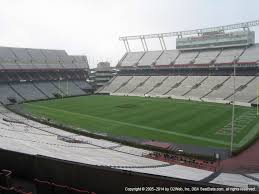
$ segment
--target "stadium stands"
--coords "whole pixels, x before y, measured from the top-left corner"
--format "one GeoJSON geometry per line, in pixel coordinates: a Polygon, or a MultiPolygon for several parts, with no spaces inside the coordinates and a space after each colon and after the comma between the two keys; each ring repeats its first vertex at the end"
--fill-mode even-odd
{"type": "Polygon", "coordinates": [[[229,48],[225,48],[227,49],[223,49],[223,50],[217,58],[215,63],[219,65],[224,64],[230,64],[234,62],[235,57],[237,58],[244,52],[244,48],[234,48],[236,49],[229,48]]]}
{"type": "Polygon", "coordinates": [[[243,64],[257,63],[259,60],[259,55],[258,57],[259,49],[259,44],[254,44],[256,45],[253,45],[247,48],[244,53],[240,56],[238,63],[243,64]]]}
{"type": "Polygon", "coordinates": [[[14,91],[13,91],[9,85],[5,84],[0,84],[0,101],[4,104],[9,104],[10,102],[11,101],[7,99],[13,99],[17,102],[22,102],[24,99],[20,96],[14,91]]]}
{"type": "Polygon", "coordinates": [[[167,50],[163,51],[162,55],[158,58],[155,64],[157,66],[167,66],[172,65],[175,61],[179,54],[179,51],[177,50],[167,50]]]}
{"type": "Polygon", "coordinates": [[[86,82],[81,80],[82,81],[78,80],[76,80],[74,81],[75,85],[76,85],[81,89],[84,91],[91,90],[92,89],[91,85],[86,82]]]}
{"type": "Polygon", "coordinates": [[[17,64],[18,62],[21,67],[21,69],[34,69],[35,67],[32,63],[32,59],[30,55],[28,53],[27,49],[21,48],[11,48],[12,51],[17,59],[17,64]]]}
{"type": "Polygon", "coordinates": [[[194,51],[182,51],[178,58],[176,60],[174,65],[177,66],[184,66],[189,65],[194,63],[195,59],[199,53],[200,52],[194,51]]]}
{"type": "Polygon", "coordinates": [[[151,52],[146,52],[142,58],[140,60],[138,64],[138,66],[150,66],[154,64],[155,64],[155,62],[162,53],[162,51],[149,51],[151,52]]]}
{"type": "Polygon", "coordinates": [[[83,95],[86,93],[82,90],[71,81],[56,81],[52,83],[58,88],[58,89],[62,91],[63,94],[65,94],[65,96],[70,96],[83,95]]]}
{"type": "MultiPolygon", "coordinates": [[[[219,99],[224,100],[230,96],[232,93],[233,95],[233,76],[231,76],[222,86],[212,91],[206,98],[215,99],[219,99]]],[[[240,86],[244,86],[254,77],[250,76],[236,76],[236,88],[239,88],[240,86]]]]}
{"type": "Polygon", "coordinates": [[[47,59],[47,61],[46,59],[49,68],[59,69],[63,67],[61,65],[61,61],[60,59],[56,53],[55,50],[48,50],[42,49],[43,56],[44,55],[45,55],[47,59]]]}
{"type": "Polygon", "coordinates": [[[129,67],[136,66],[141,58],[142,58],[145,53],[146,52],[129,52],[121,62],[119,65],[122,67],[129,67]]]}
{"type": "Polygon", "coordinates": [[[167,79],[165,79],[161,85],[155,88],[148,94],[151,96],[161,96],[165,94],[174,87],[176,87],[176,85],[181,83],[186,77],[187,76],[168,76],[167,79]]]}
{"type": "MultiPolygon", "coordinates": [[[[220,102],[219,100],[231,101],[233,93],[233,76],[132,76],[118,76],[108,84],[98,93],[109,93],[113,95],[124,95],[160,97],[171,97],[173,98],[183,96],[187,99],[197,100],[202,99],[220,102]]],[[[256,93],[256,88],[258,84],[259,80],[253,76],[236,76],[236,100],[240,102],[251,103],[255,103],[256,93]]]]}
{"type": "Polygon", "coordinates": [[[117,90],[122,86],[126,84],[132,77],[133,76],[117,76],[119,77],[115,77],[112,81],[111,79],[112,82],[109,82],[108,85],[107,85],[99,92],[106,93],[113,93],[117,91],[115,90],[117,90]]]}
{"type": "Polygon", "coordinates": [[[55,94],[62,94],[61,90],[60,90],[50,82],[36,82],[35,84],[34,82],[34,86],[49,98],[54,98],[55,96],[55,94]]]}
{"type": "Polygon", "coordinates": [[[28,53],[31,57],[32,58],[32,62],[35,66],[36,68],[41,69],[45,69],[50,67],[47,64],[47,58],[45,57],[40,49],[27,49],[28,53]]]}
{"type": "Polygon", "coordinates": [[[17,59],[13,52],[12,52],[11,48],[5,47],[0,47],[0,64],[2,65],[3,69],[18,69],[22,68],[17,64],[17,59]]]}
{"type": "Polygon", "coordinates": [[[11,83],[10,85],[14,91],[24,98],[25,100],[29,100],[46,99],[47,97],[47,96],[41,92],[36,88],[35,87],[32,83],[11,83]]]}
{"type": "Polygon", "coordinates": [[[88,61],[86,57],[84,56],[77,55],[76,57],[75,55],[71,57],[73,57],[73,63],[79,68],[83,69],[87,69],[89,68],[88,65],[88,61]]]}
{"type": "Polygon", "coordinates": [[[0,66],[1,72],[0,79],[1,83],[0,88],[1,95],[0,96],[0,102],[4,104],[8,104],[17,102],[21,102],[29,100],[37,100],[57,97],[60,95],[70,96],[83,95],[91,92],[93,87],[86,82],[88,76],[88,64],[86,56],[70,56],[63,50],[54,50],[40,49],[22,48],[0,47],[0,66]],[[59,84],[59,80],[62,80],[59,88],[59,84]],[[56,83],[54,86],[51,82],[52,81],[56,83]]]}
{"type": "Polygon", "coordinates": [[[129,94],[138,87],[139,87],[144,84],[144,82],[151,76],[133,76],[133,78],[128,81],[126,85],[123,86],[114,93],[119,94],[125,94],[125,95],[129,94]]]}
{"type": "Polygon", "coordinates": [[[69,69],[77,68],[76,64],[73,63],[73,57],[72,57],[68,55],[67,54],[64,50],[56,50],[55,52],[59,58],[61,63],[64,68],[69,69]]]}
{"type": "Polygon", "coordinates": [[[214,87],[222,83],[227,79],[230,77],[226,76],[210,76],[203,82],[202,82],[200,86],[195,89],[191,90],[186,96],[190,97],[194,97],[201,98],[212,91],[214,87]]]}
{"type": "Polygon", "coordinates": [[[152,76],[142,85],[141,85],[135,89],[132,93],[133,94],[140,95],[144,95],[150,91],[155,87],[162,83],[162,81],[167,77],[165,76],[152,76]]]}
{"type": "MultiPolygon", "coordinates": [[[[243,87],[238,88],[236,93],[235,95],[235,99],[236,101],[245,102],[250,102],[255,99],[255,98],[257,94],[257,89],[259,86],[259,77],[257,77],[243,87]]],[[[229,100],[233,100],[233,94],[232,96],[227,99],[229,100]]]]}
{"type": "Polygon", "coordinates": [[[205,64],[209,65],[214,62],[217,56],[219,55],[220,51],[221,50],[203,50],[205,51],[201,51],[198,56],[195,60],[194,64],[200,65],[204,65],[205,64]]]}
{"type": "Polygon", "coordinates": [[[190,76],[182,82],[178,87],[174,88],[165,95],[167,95],[172,96],[170,95],[179,96],[183,96],[195,86],[197,86],[198,88],[198,86],[203,80],[207,78],[206,76],[190,76]]]}

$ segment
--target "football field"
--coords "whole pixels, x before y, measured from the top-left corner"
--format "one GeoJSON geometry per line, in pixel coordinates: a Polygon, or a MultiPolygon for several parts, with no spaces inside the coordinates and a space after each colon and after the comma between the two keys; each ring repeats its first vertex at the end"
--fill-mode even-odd
{"type": "MultiPolygon", "coordinates": [[[[25,111],[32,113],[34,115],[51,119],[58,123],[62,123],[81,128],[94,132],[105,133],[115,136],[125,136],[169,142],[188,144],[193,144],[212,147],[218,147],[229,148],[230,144],[232,109],[232,105],[228,105],[212,103],[167,99],[152,98],[132,97],[106,96],[85,96],[79,97],[26,103],[22,105],[25,111]]],[[[235,113],[234,149],[238,149],[258,135],[259,127],[259,120],[257,116],[255,108],[236,106],[235,113]]]]}

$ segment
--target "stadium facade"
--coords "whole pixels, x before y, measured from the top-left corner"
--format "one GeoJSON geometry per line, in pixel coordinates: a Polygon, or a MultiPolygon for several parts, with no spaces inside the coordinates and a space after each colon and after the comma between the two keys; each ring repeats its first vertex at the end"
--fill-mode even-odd
{"type": "MultiPolygon", "coordinates": [[[[94,191],[98,193],[115,193],[140,189],[144,191],[163,192],[168,189],[172,191],[187,191],[194,188],[201,190],[211,188],[211,192],[228,189],[233,190],[239,188],[254,191],[258,189],[259,183],[258,171],[250,171],[228,172],[221,169],[211,169],[215,163],[197,159],[189,160],[180,156],[179,163],[173,164],[165,160],[154,160],[160,157],[159,153],[129,146],[118,143],[81,135],[80,128],[68,133],[69,127],[58,126],[43,119],[33,118],[26,115],[21,116],[19,110],[11,111],[7,105],[37,100],[44,100],[70,96],[86,95],[92,92],[92,87],[86,82],[89,70],[86,56],[70,56],[64,51],[54,50],[0,47],[0,100],[3,105],[0,109],[0,169],[9,169],[0,171],[0,193],[25,193],[33,190],[39,193],[90,193],[94,191]],[[11,175],[15,176],[13,180],[14,184],[10,183],[11,175]]],[[[116,77],[112,78],[108,84],[95,92],[101,94],[170,98],[225,103],[230,103],[235,99],[239,105],[250,106],[256,103],[256,90],[258,83],[259,45],[254,42],[254,32],[248,30],[250,26],[258,25],[259,21],[245,23],[207,29],[172,33],[146,35],[120,38],[124,41],[127,52],[122,58],[117,66],[119,71],[116,77]],[[155,51],[149,51],[146,43],[146,38],[159,38],[163,50],[155,51]],[[129,39],[140,39],[143,46],[144,52],[130,52],[129,39]],[[177,50],[167,50],[164,38],[168,36],[177,36],[177,50]],[[243,31],[231,32],[226,31],[243,28],[243,31]],[[232,75],[235,67],[236,75],[232,75]],[[233,89],[234,79],[236,83],[233,89]]],[[[165,154],[164,159],[173,156],[165,154]]],[[[251,169],[258,166],[258,162],[251,169]]]]}

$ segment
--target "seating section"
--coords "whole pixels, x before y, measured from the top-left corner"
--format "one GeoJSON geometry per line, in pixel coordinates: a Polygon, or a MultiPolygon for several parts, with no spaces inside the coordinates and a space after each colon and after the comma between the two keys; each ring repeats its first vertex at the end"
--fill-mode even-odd
{"type": "Polygon", "coordinates": [[[0,47],[0,69],[6,69],[10,70],[19,69],[56,69],[73,69],[80,68],[87,69],[89,68],[88,63],[86,56],[71,56],[66,53],[66,51],[62,50],[35,49],[25,48],[0,47]]]}
{"type": "Polygon", "coordinates": [[[47,69],[50,67],[47,64],[47,60],[46,55],[45,57],[40,49],[27,49],[29,55],[31,56],[32,62],[36,68],[41,69],[47,69]]]}
{"type": "Polygon", "coordinates": [[[143,84],[144,84],[144,82],[151,76],[133,76],[133,78],[129,80],[129,82],[118,90],[118,91],[115,92],[118,94],[128,94],[130,93],[139,86],[143,84]]]}
{"type": "Polygon", "coordinates": [[[36,88],[35,87],[32,83],[27,83],[25,84],[21,83],[12,83],[10,84],[12,88],[26,100],[32,100],[41,99],[45,99],[48,97],[45,95],[36,88]]]}
{"type": "Polygon", "coordinates": [[[125,58],[124,59],[121,63],[120,66],[123,67],[127,67],[136,66],[138,63],[140,59],[141,59],[145,52],[130,52],[128,53],[127,53],[125,58]]]}
{"type": "Polygon", "coordinates": [[[55,52],[59,59],[62,64],[63,67],[67,69],[72,69],[77,67],[73,64],[73,57],[72,57],[68,55],[67,54],[64,50],[56,50],[55,52]]]}
{"type": "Polygon", "coordinates": [[[138,66],[149,66],[153,65],[159,56],[161,55],[162,51],[148,51],[150,52],[146,52],[142,58],[140,60],[138,64],[138,66]]]}
{"type": "Polygon", "coordinates": [[[23,100],[16,92],[12,90],[10,86],[6,84],[0,84],[0,101],[4,104],[8,104],[11,102],[7,99],[14,99],[18,102],[22,102],[23,100]]]}
{"type": "Polygon", "coordinates": [[[73,62],[77,68],[85,69],[89,69],[88,62],[87,58],[85,57],[87,56],[75,55],[73,57],[72,55],[73,61],[73,62]]]}
{"type": "Polygon", "coordinates": [[[242,48],[237,48],[233,49],[223,49],[223,50],[219,56],[217,58],[215,63],[218,64],[228,64],[233,63],[233,62],[235,58],[235,57],[239,57],[242,53],[245,50],[242,48]]]}
{"type": "Polygon", "coordinates": [[[198,52],[186,51],[187,52],[183,51],[176,60],[175,63],[176,66],[181,65],[189,65],[193,63],[194,63],[194,61],[196,57],[198,54],[198,52]]]}
{"type": "Polygon", "coordinates": [[[179,54],[179,51],[177,50],[167,50],[163,52],[161,56],[160,56],[156,62],[155,66],[156,65],[159,66],[166,66],[170,65],[175,62],[175,61],[179,54]]]}
{"type": "Polygon", "coordinates": [[[86,93],[82,90],[71,81],[54,81],[53,83],[58,89],[62,91],[62,93],[66,96],[70,96],[83,95],[86,93]]]}
{"type": "Polygon", "coordinates": [[[259,62],[259,44],[255,44],[255,45],[248,47],[245,51],[240,57],[238,63],[242,63],[246,64],[247,63],[254,63],[259,62]]]}
{"type": "Polygon", "coordinates": [[[198,56],[195,60],[194,64],[211,64],[216,58],[220,52],[220,50],[209,50],[207,51],[201,51],[198,56]]]}
{"type": "MultiPolygon", "coordinates": [[[[149,96],[154,97],[182,97],[195,100],[202,99],[206,99],[210,100],[215,101],[221,100],[232,101],[233,97],[233,76],[181,76],[177,75],[173,76],[118,76],[115,78],[106,86],[100,91],[97,93],[109,93],[113,95],[149,96]]],[[[259,84],[259,77],[249,76],[236,76],[236,101],[248,103],[254,103],[256,96],[256,89],[259,84]]]]}
{"type": "Polygon", "coordinates": [[[47,59],[48,60],[46,60],[49,67],[50,68],[55,69],[59,69],[63,67],[61,64],[61,61],[57,54],[56,55],[55,50],[42,50],[43,55],[45,55],[47,59]]]}
{"type": "Polygon", "coordinates": [[[85,91],[93,89],[92,88],[92,86],[85,81],[80,80],[76,80],[75,82],[74,80],[75,85],[79,87],[81,89],[85,91]]]}
{"type": "Polygon", "coordinates": [[[27,50],[28,49],[22,48],[11,48],[12,51],[17,59],[18,59],[17,62],[20,65],[21,69],[35,69],[35,67],[32,63],[32,59],[27,50]]]}
{"type": "Polygon", "coordinates": [[[109,84],[105,86],[101,91],[101,93],[112,93],[119,89],[122,85],[126,84],[132,77],[133,76],[119,76],[115,77],[112,81],[113,82],[107,83],[109,84]]]}
{"type": "Polygon", "coordinates": [[[36,87],[40,90],[46,95],[50,98],[54,98],[55,96],[55,94],[61,94],[61,90],[60,90],[55,86],[51,83],[49,82],[38,82],[34,83],[35,86],[36,87]]]}
{"type": "Polygon", "coordinates": [[[182,81],[187,77],[185,76],[168,76],[163,82],[160,86],[157,87],[148,94],[151,96],[160,96],[165,94],[174,87],[177,83],[181,83],[181,81],[182,81]]]}
{"type": "MultiPolygon", "coordinates": [[[[249,83],[242,89],[241,87],[240,90],[236,92],[235,96],[235,100],[237,101],[244,102],[249,102],[255,99],[257,94],[257,89],[259,86],[259,77],[257,77],[254,79],[249,83]]],[[[232,96],[227,99],[229,100],[233,100],[233,96],[232,96]]]]}
{"type": "Polygon", "coordinates": [[[200,86],[195,89],[191,90],[186,96],[190,97],[194,97],[201,98],[207,94],[212,91],[213,88],[219,84],[223,83],[225,80],[229,78],[229,76],[210,76],[203,82],[202,82],[200,86]]]}
{"type": "Polygon", "coordinates": [[[186,66],[190,65],[192,66],[217,64],[217,65],[226,64],[232,64],[235,57],[239,58],[238,63],[243,64],[259,63],[259,55],[258,57],[259,50],[259,44],[255,44],[247,48],[243,47],[232,48],[212,49],[203,50],[197,51],[192,51],[170,50],[166,50],[162,51],[160,50],[156,51],[136,52],[129,52],[125,54],[119,62],[118,67],[130,67],[137,66],[142,67],[155,65],[153,66],[159,67],[166,66],[175,65],[175,67],[180,66],[186,66]]]}
{"type": "Polygon", "coordinates": [[[75,80],[77,81],[53,81],[53,84],[49,81],[26,82],[21,82],[17,83],[17,82],[6,84],[8,83],[4,83],[0,84],[0,102],[4,104],[6,104],[19,103],[25,101],[45,99],[52,98],[56,98],[62,96],[70,96],[85,95],[86,93],[90,93],[92,90],[92,86],[90,85],[85,81],[75,80]]]}
{"type": "Polygon", "coordinates": [[[167,95],[182,96],[189,91],[196,85],[198,84],[205,79],[206,79],[206,76],[188,76],[187,79],[186,79],[177,87],[173,89],[169,92],[168,91],[167,95]]]}
{"type": "MultiPolygon", "coordinates": [[[[223,100],[230,96],[232,93],[233,95],[233,86],[234,78],[232,75],[223,85],[209,94],[206,98],[217,99],[223,100]]],[[[241,86],[243,86],[247,84],[253,77],[251,76],[236,76],[236,89],[237,89],[241,86]]]]}
{"type": "Polygon", "coordinates": [[[17,59],[16,57],[10,48],[6,47],[0,47],[0,63],[4,69],[18,69],[22,68],[17,64],[17,59]]]}
{"type": "Polygon", "coordinates": [[[134,94],[140,95],[144,95],[150,91],[158,84],[162,82],[166,77],[167,76],[151,76],[144,84],[136,88],[137,89],[132,92],[134,94]]]}

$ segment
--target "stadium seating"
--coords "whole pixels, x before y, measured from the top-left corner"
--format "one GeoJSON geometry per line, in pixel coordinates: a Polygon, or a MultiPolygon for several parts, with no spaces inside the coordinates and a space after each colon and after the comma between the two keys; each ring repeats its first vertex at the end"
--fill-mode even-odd
{"type": "Polygon", "coordinates": [[[115,90],[117,90],[122,86],[126,84],[132,77],[133,76],[119,76],[115,77],[112,81],[111,79],[112,82],[108,83],[109,84],[105,86],[100,92],[101,93],[113,93],[117,91],[115,90]]]}
{"type": "Polygon", "coordinates": [[[83,69],[87,69],[89,68],[87,58],[85,56],[75,55],[71,57],[73,58],[73,62],[74,63],[76,67],[83,69]]]}
{"type": "Polygon", "coordinates": [[[138,63],[140,59],[141,59],[145,52],[129,52],[121,62],[121,64],[118,64],[122,67],[129,67],[136,66],[138,63]]]}
{"type": "Polygon", "coordinates": [[[16,57],[17,59],[17,63],[20,65],[21,69],[34,69],[35,67],[32,63],[32,59],[27,50],[28,49],[22,48],[10,48],[16,57]]]}
{"type": "Polygon", "coordinates": [[[151,76],[144,84],[136,88],[137,89],[133,91],[132,94],[143,95],[144,95],[150,91],[156,86],[162,82],[166,77],[167,76],[151,76]]]}
{"type": "Polygon", "coordinates": [[[3,69],[20,69],[22,68],[18,65],[16,56],[14,54],[12,51],[12,49],[7,47],[0,47],[0,64],[2,65],[3,69]]]}
{"type": "MultiPolygon", "coordinates": [[[[224,100],[230,96],[232,93],[233,95],[233,76],[231,76],[222,86],[217,89],[213,90],[206,98],[215,99],[219,99],[224,100]]],[[[236,88],[238,88],[247,84],[253,77],[251,76],[236,76],[236,88]]]]}
{"type": "MultiPolygon", "coordinates": [[[[206,99],[215,100],[226,100],[231,101],[233,92],[233,76],[181,76],[118,76],[114,79],[100,91],[97,93],[109,93],[113,95],[124,95],[160,97],[178,97],[183,96],[189,99],[197,100],[202,98],[206,99]]],[[[256,88],[259,82],[258,78],[254,79],[254,76],[236,76],[236,100],[240,102],[252,103],[256,96],[256,88]]]]}
{"type": "Polygon", "coordinates": [[[153,65],[159,56],[161,55],[162,51],[148,51],[150,52],[146,52],[142,58],[140,60],[138,64],[138,66],[149,66],[153,65]]]}
{"type": "Polygon", "coordinates": [[[129,94],[135,89],[143,84],[144,84],[144,82],[151,76],[133,76],[133,78],[128,81],[126,85],[122,86],[120,89],[115,92],[115,93],[120,94],[129,94]]]}
{"type": "Polygon", "coordinates": [[[203,82],[202,82],[200,86],[190,91],[186,96],[188,96],[190,98],[192,97],[201,98],[212,91],[213,88],[219,84],[223,83],[223,82],[230,77],[227,76],[210,76],[203,82]]]}
{"type": "Polygon", "coordinates": [[[50,67],[47,64],[47,59],[43,54],[43,52],[39,49],[27,49],[29,55],[31,56],[32,62],[36,68],[41,69],[46,69],[50,67]]]}
{"type": "Polygon", "coordinates": [[[64,50],[56,50],[55,52],[59,58],[61,63],[64,68],[69,69],[73,69],[77,68],[76,64],[73,63],[73,57],[72,57],[68,55],[67,54],[64,50]]]}
{"type": "Polygon", "coordinates": [[[166,66],[170,65],[174,63],[179,54],[179,51],[177,50],[167,50],[163,51],[162,55],[158,58],[155,64],[157,66],[166,66]]]}
{"type": "Polygon", "coordinates": [[[187,79],[184,80],[179,86],[174,88],[165,95],[169,96],[183,96],[195,86],[201,82],[208,77],[206,76],[188,76],[187,79]]]}
{"type": "Polygon", "coordinates": [[[10,86],[21,96],[26,100],[32,100],[43,99],[47,99],[47,96],[41,92],[36,88],[35,87],[32,83],[11,83],[10,86]]]}
{"type": "Polygon", "coordinates": [[[236,56],[237,59],[244,51],[244,48],[234,48],[236,49],[229,48],[225,48],[227,49],[223,49],[223,50],[217,58],[215,63],[218,64],[228,64],[233,63],[233,62],[236,56]]]}
{"type": "Polygon", "coordinates": [[[148,94],[151,96],[161,96],[165,94],[174,87],[177,83],[181,83],[186,77],[187,76],[168,76],[167,79],[165,79],[161,85],[155,88],[148,94]]]}
{"type": "Polygon", "coordinates": [[[49,98],[54,98],[55,96],[55,94],[62,94],[61,90],[60,90],[50,82],[38,82],[34,83],[34,86],[37,88],[49,98]]]}
{"type": "Polygon", "coordinates": [[[64,67],[61,65],[61,61],[57,54],[56,55],[55,50],[51,50],[43,49],[41,50],[43,54],[46,58],[46,62],[47,62],[49,68],[56,69],[60,69],[64,67]]]}
{"type": "Polygon", "coordinates": [[[62,95],[64,94],[66,96],[70,96],[83,95],[86,93],[82,90],[71,81],[54,81],[53,83],[58,89],[62,91],[62,95]]]}
{"type": "Polygon", "coordinates": [[[5,84],[0,84],[0,101],[4,104],[8,104],[12,103],[7,99],[15,99],[16,102],[22,102],[24,99],[20,96],[14,91],[12,89],[9,85],[5,84]]]}
{"type": "MultiPolygon", "coordinates": [[[[257,77],[250,82],[243,88],[238,89],[235,95],[235,99],[236,101],[245,102],[250,102],[255,99],[255,98],[257,94],[257,89],[259,86],[259,77],[257,77]]],[[[232,96],[227,99],[229,100],[233,100],[233,96],[232,96]]]]}
{"type": "Polygon", "coordinates": [[[92,90],[92,88],[90,84],[89,84],[85,81],[80,80],[76,80],[75,79],[74,84],[84,91],[91,90],[92,90]]]}
{"type": "Polygon", "coordinates": [[[198,56],[195,60],[194,64],[200,65],[203,64],[208,64],[208,65],[212,63],[213,61],[214,63],[214,61],[220,52],[220,50],[204,50],[206,51],[201,51],[198,56]]]}
{"type": "Polygon", "coordinates": [[[259,60],[259,55],[258,57],[259,49],[259,44],[255,44],[255,45],[248,47],[245,51],[240,57],[238,63],[245,64],[253,63],[257,63],[259,60]]]}
{"type": "Polygon", "coordinates": [[[182,51],[176,60],[174,65],[176,66],[180,66],[189,65],[194,63],[195,59],[199,52],[193,51],[182,51]]]}

